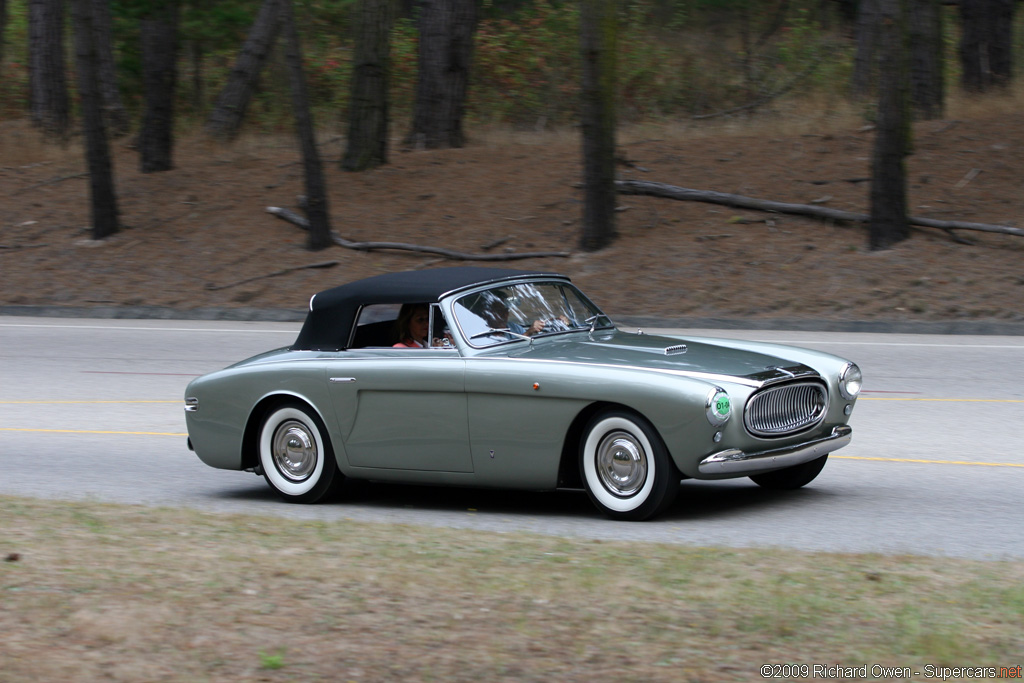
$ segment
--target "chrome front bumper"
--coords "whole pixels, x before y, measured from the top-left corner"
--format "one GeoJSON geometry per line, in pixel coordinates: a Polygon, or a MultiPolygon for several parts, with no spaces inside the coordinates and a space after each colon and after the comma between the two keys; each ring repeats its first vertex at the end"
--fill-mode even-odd
{"type": "Polygon", "coordinates": [[[753,453],[746,453],[737,449],[724,450],[704,458],[698,465],[698,470],[701,474],[714,475],[746,475],[803,464],[850,444],[852,436],[852,428],[843,424],[834,428],[829,436],[794,446],[753,453]]]}

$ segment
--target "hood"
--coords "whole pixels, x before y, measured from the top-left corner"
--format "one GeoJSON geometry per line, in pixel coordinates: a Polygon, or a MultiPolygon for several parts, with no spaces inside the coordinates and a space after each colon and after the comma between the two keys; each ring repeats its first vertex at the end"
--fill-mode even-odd
{"type": "Polygon", "coordinates": [[[518,358],[647,368],[651,369],[736,378],[747,384],[761,384],[798,377],[817,376],[817,372],[808,366],[776,355],[700,341],[654,335],[637,334],[614,331],[596,331],[592,338],[582,333],[539,340],[531,346],[524,345],[510,352],[509,356],[518,358]]]}

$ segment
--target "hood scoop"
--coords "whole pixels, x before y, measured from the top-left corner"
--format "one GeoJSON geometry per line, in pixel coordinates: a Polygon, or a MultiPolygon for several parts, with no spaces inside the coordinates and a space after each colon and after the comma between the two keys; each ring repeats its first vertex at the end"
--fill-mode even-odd
{"type": "Polygon", "coordinates": [[[687,344],[680,344],[664,347],[664,355],[676,355],[683,354],[687,352],[687,344]]]}

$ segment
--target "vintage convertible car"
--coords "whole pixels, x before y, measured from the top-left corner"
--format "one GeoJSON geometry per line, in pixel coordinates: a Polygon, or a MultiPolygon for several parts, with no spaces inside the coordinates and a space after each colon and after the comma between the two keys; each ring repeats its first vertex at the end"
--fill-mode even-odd
{"type": "Polygon", "coordinates": [[[184,396],[189,447],[209,466],[260,473],[281,497],[290,502],[317,502],[346,479],[537,490],[584,487],[594,504],[611,518],[638,520],[657,515],[673,501],[682,478],[717,479],[748,476],[762,487],[790,489],[806,485],[821,471],[829,453],[850,443],[851,429],[847,424],[861,386],[861,372],[855,364],[825,353],[781,345],[722,339],[665,337],[622,331],[565,277],[554,273],[458,267],[380,275],[327,290],[312,297],[305,322],[293,346],[268,352],[191,381],[184,396]]]}

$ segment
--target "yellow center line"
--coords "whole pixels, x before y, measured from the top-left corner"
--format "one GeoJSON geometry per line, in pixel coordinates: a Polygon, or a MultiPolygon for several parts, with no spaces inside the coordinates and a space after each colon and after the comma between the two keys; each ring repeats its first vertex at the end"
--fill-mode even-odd
{"type": "Polygon", "coordinates": [[[130,435],[165,436],[177,436],[175,437],[187,436],[187,433],[135,431],[95,430],[52,429],[26,428],[22,428],[0,427],[0,431],[17,432],[52,433],[75,434],[107,434],[130,435]]]}
{"type": "Polygon", "coordinates": [[[830,455],[829,458],[856,460],[872,461],[932,464],[961,465],[995,467],[1005,467],[1024,468],[1024,464],[1012,463],[999,463],[968,461],[937,460],[931,459],[888,458],[884,457],[853,456],[834,455],[830,455]]]}
{"type": "Polygon", "coordinates": [[[101,404],[151,404],[174,403],[183,403],[183,400],[0,400],[0,404],[101,404]]]}

